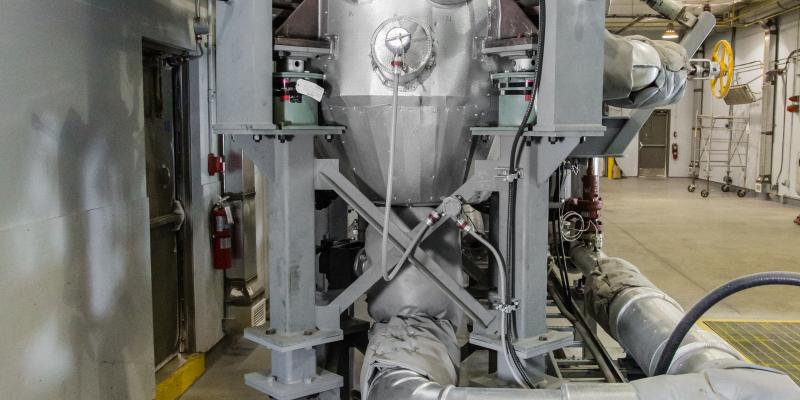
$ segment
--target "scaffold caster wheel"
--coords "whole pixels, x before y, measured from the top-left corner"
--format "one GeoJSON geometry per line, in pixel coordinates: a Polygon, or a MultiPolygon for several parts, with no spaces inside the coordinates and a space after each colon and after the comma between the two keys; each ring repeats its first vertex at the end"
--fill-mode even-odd
{"type": "Polygon", "coordinates": [[[710,194],[709,191],[704,189],[704,190],[701,191],[701,195],[703,198],[707,198],[709,195],[710,194]]]}
{"type": "Polygon", "coordinates": [[[743,198],[745,197],[747,193],[746,190],[742,189],[741,189],[737,191],[737,196],[741,198],[743,198]]]}
{"type": "Polygon", "coordinates": [[[693,184],[690,184],[687,189],[688,191],[688,192],[692,193],[695,192],[696,188],[697,187],[693,184]]]}
{"type": "Polygon", "coordinates": [[[721,188],[721,191],[726,193],[730,191],[731,187],[731,186],[727,184],[723,184],[721,188]]]}

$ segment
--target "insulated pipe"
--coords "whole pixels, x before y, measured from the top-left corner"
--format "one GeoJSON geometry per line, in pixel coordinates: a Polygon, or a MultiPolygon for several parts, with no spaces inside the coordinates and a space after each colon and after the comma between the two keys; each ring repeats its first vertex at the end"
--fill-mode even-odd
{"type": "Polygon", "coordinates": [[[539,389],[472,388],[456,387],[452,385],[443,385],[432,381],[419,374],[406,369],[387,369],[378,374],[373,381],[366,399],[379,400],[402,399],[425,400],[636,400],[640,399],[632,385],[624,384],[564,384],[561,389],[539,389]]]}
{"type": "Polygon", "coordinates": [[[517,389],[458,387],[435,382],[421,374],[405,368],[385,368],[373,376],[364,395],[365,400],[559,400],[700,400],[715,399],[738,400],[800,400],[800,389],[788,376],[769,370],[739,365],[725,368],[710,369],[701,373],[674,376],[664,375],[648,378],[625,384],[565,383],[558,389],[517,389]]]}
{"type": "Polygon", "coordinates": [[[686,6],[679,0],[642,0],[652,9],[669,19],[676,21],[689,28],[693,27],[697,21],[697,17],[686,10],[686,6]]]}
{"type": "Polygon", "coordinates": [[[771,18],[794,9],[800,7],[800,0],[777,0],[770,4],[759,3],[748,6],[739,11],[738,15],[733,17],[735,21],[746,25],[754,23],[760,20],[771,18]]]}
{"type": "MultiPolygon", "coordinates": [[[[637,268],[625,260],[609,257],[584,245],[577,245],[570,251],[573,262],[587,278],[587,310],[601,325],[633,358],[648,376],[653,376],[661,353],[670,335],[685,314],[680,305],[673,299],[658,289],[640,273],[637,268]]],[[[682,343],[668,371],[669,374],[683,374],[701,371],[716,362],[741,360],[741,356],[718,336],[693,327],[682,343]]]]}

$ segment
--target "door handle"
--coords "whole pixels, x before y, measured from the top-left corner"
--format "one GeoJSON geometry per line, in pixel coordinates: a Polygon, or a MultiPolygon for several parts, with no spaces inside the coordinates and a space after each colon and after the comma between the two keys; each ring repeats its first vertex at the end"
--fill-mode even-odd
{"type": "Polygon", "coordinates": [[[172,230],[176,232],[181,230],[186,220],[185,210],[182,204],[179,200],[174,200],[173,207],[173,211],[169,214],[159,216],[150,219],[150,229],[156,229],[171,224],[173,225],[172,230]]]}

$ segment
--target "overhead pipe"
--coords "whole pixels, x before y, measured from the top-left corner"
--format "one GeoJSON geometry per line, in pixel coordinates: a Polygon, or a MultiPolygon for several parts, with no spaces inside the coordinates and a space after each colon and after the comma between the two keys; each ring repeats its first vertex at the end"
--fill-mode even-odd
{"type": "Polygon", "coordinates": [[[696,24],[698,19],[697,16],[690,12],[682,2],[678,0],[642,0],[652,9],[665,17],[679,23],[687,28],[691,28],[696,24]]]}
{"type": "Polygon", "coordinates": [[[800,0],[777,0],[767,3],[763,3],[746,6],[730,18],[722,22],[725,23],[732,23],[744,26],[749,26],[764,20],[767,20],[786,13],[800,9],[800,0]]]}

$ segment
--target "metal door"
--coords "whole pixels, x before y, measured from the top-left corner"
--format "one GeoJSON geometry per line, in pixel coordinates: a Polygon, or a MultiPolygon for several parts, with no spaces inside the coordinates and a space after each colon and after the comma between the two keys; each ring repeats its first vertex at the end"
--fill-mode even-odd
{"type": "Polygon", "coordinates": [[[650,177],[663,177],[667,176],[668,155],[670,123],[670,110],[656,110],[642,128],[639,135],[640,144],[639,153],[639,176],[650,177]]]}
{"type": "Polygon", "coordinates": [[[154,50],[145,50],[143,60],[143,74],[146,156],[146,181],[149,200],[152,295],[155,363],[157,368],[164,364],[180,351],[185,343],[185,318],[182,310],[183,288],[182,270],[183,250],[181,231],[184,219],[183,208],[180,201],[181,189],[181,143],[183,128],[182,64],[180,59],[154,50]]]}

